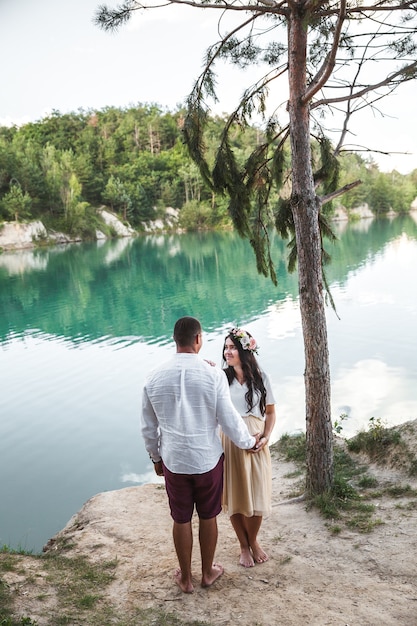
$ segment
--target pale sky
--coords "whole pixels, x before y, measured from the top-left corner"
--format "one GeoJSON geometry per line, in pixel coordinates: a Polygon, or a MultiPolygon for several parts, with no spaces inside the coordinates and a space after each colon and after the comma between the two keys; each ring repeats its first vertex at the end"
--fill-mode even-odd
{"type": "MultiPolygon", "coordinates": [[[[119,0],[0,0],[0,47],[1,71],[0,124],[23,123],[42,119],[54,109],[64,113],[85,109],[101,109],[107,106],[126,107],[139,104],[156,103],[171,110],[184,102],[201,70],[206,48],[217,40],[218,11],[198,10],[186,7],[167,7],[153,10],[136,16],[132,23],[111,34],[101,31],[93,22],[94,13],[99,4],[117,5],[119,0]]],[[[362,113],[353,127],[352,142],[374,149],[389,152],[409,152],[409,155],[392,154],[389,158],[373,154],[382,171],[396,169],[405,174],[417,168],[417,126],[414,113],[417,93],[417,81],[405,85],[381,103],[386,117],[375,116],[369,111],[362,113]]],[[[214,113],[231,112],[254,73],[247,71],[239,77],[226,68],[222,71],[218,90],[221,100],[214,113]]]]}

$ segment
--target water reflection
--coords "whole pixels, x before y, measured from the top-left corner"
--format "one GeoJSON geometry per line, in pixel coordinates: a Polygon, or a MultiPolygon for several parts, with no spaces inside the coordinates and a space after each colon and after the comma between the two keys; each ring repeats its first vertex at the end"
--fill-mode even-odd
{"type": "Polygon", "coordinates": [[[30,270],[45,270],[47,267],[47,258],[37,255],[33,250],[19,250],[14,252],[5,252],[0,255],[0,268],[4,268],[10,276],[16,275],[20,275],[30,270]]]}
{"type": "Polygon", "coordinates": [[[332,386],[333,406],[337,408],[339,414],[345,413],[350,420],[346,425],[349,432],[353,434],[363,427],[362,415],[373,416],[377,418],[382,416],[384,421],[392,425],[399,424],[406,418],[417,417],[417,401],[412,382],[408,377],[407,369],[400,367],[390,367],[386,362],[376,359],[365,359],[355,362],[351,368],[342,367],[338,370],[332,386]],[[366,386],[362,382],[366,380],[366,386]]]}
{"type": "Polygon", "coordinates": [[[296,278],[285,273],[285,248],[282,243],[276,246],[275,255],[280,261],[280,290],[276,290],[269,280],[257,275],[250,248],[247,243],[230,233],[140,238],[133,240],[71,246],[61,250],[36,251],[28,258],[24,273],[20,260],[20,276],[0,274],[4,287],[0,296],[0,340],[4,341],[10,332],[21,333],[33,328],[75,341],[80,338],[94,340],[109,337],[132,337],[149,342],[170,341],[174,320],[190,311],[201,318],[207,329],[215,328],[232,319],[250,319],[261,313],[270,302],[297,292],[296,278]]]}
{"type": "Polygon", "coordinates": [[[273,339],[283,339],[290,336],[294,336],[297,331],[301,328],[301,318],[298,301],[290,297],[288,297],[283,300],[270,305],[266,310],[266,316],[268,320],[268,334],[273,339]]]}
{"type": "MultiPolygon", "coordinates": [[[[286,273],[286,246],[275,238],[273,253],[279,281],[278,287],[257,274],[250,245],[232,233],[154,236],[60,247],[0,255],[0,360],[2,374],[0,436],[0,543],[39,549],[95,493],[155,479],[138,431],[140,392],[147,371],[173,352],[171,334],[176,318],[189,313],[201,318],[205,332],[203,356],[220,363],[224,334],[231,325],[244,324],[260,343],[260,363],[270,375],[278,404],[275,437],[304,428],[304,358],[296,276],[286,273]]],[[[393,220],[364,220],[357,224],[340,226],[338,243],[328,248],[333,258],[326,271],[339,316],[327,309],[332,385],[332,419],[345,412],[350,418],[344,424],[345,435],[353,434],[373,416],[393,424],[417,417],[416,323],[417,297],[414,287],[417,258],[417,225],[412,216],[393,220]]]]}
{"type": "MultiPolygon", "coordinates": [[[[141,341],[158,342],[169,341],[173,324],[178,317],[192,310],[210,331],[232,321],[248,321],[262,314],[270,307],[278,305],[288,311],[288,302],[298,300],[296,274],[288,275],[286,268],[286,246],[278,239],[273,240],[273,254],[278,276],[278,288],[257,274],[250,245],[232,233],[210,233],[205,234],[158,236],[57,247],[52,249],[7,253],[0,256],[0,341],[5,341],[11,332],[19,334],[35,328],[45,333],[77,342],[97,339],[105,341],[110,337],[134,337],[141,341]]],[[[334,246],[327,244],[333,261],[326,269],[329,282],[343,285],[352,271],[370,261],[385,246],[388,236],[391,241],[406,236],[415,236],[415,223],[412,218],[398,218],[392,222],[367,219],[347,227],[346,223],[339,223],[339,241],[334,246]]]]}

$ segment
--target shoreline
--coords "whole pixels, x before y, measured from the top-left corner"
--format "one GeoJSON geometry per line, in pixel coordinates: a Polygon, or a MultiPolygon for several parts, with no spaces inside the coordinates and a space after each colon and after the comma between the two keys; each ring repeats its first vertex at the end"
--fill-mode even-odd
{"type": "MultiPolygon", "coordinates": [[[[347,624],[366,626],[409,626],[415,622],[417,560],[410,558],[417,548],[415,513],[417,506],[417,476],[411,478],[388,462],[384,467],[367,462],[367,472],[379,483],[376,495],[366,501],[375,503],[378,522],[370,533],[359,532],[344,526],[338,534],[331,533],[331,525],[304,501],[293,497],[300,485],[300,476],[295,465],[282,459],[272,445],[273,487],[273,506],[271,515],[263,521],[259,538],[270,559],[265,563],[244,569],[239,563],[239,546],[227,515],[218,515],[219,536],[215,560],[224,566],[225,572],[208,590],[200,587],[200,558],[196,544],[193,551],[194,594],[183,594],[175,583],[173,573],[177,565],[172,539],[172,526],[164,485],[150,484],[98,494],[86,502],[82,508],[49,543],[47,554],[73,558],[85,557],[101,569],[111,562],[115,567],[115,577],[105,589],[105,599],[119,619],[134,620],[122,623],[136,624],[135,617],[146,610],[174,613],[182,620],[174,623],[190,626],[197,619],[211,626],[241,623],[247,626],[301,626],[343,626],[347,624]],[[410,486],[413,495],[398,491],[398,496],[389,495],[389,490],[401,484],[410,486]]],[[[54,589],[53,582],[42,574],[42,557],[16,557],[19,561],[19,571],[4,572],[3,578],[14,595],[16,614],[30,616],[40,626],[51,626],[59,613],[59,596],[54,589]]],[[[417,420],[413,420],[400,430],[415,450],[417,442],[417,420]]],[[[193,518],[194,537],[198,531],[197,519],[193,518]]]]}
{"type": "MultiPolygon", "coordinates": [[[[34,220],[26,223],[20,222],[3,222],[0,226],[0,253],[34,249],[41,247],[78,243],[85,241],[79,237],[73,237],[67,234],[52,231],[48,232],[41,221],[34,220]]],[[[133,228],[124,224],[117,216],[106,209],[102,208],[99,211],[106,224],[114,229],[118,238],[175,232],[182,233],[182,229],[176,228],[175,221],[179,215],[173,216],[174,209],[168,207],[166,221],[158,220],[145,226],[144,232],[134,230],[133,228]]],[[[356,220],[385,218],[390,219],[401,216],[410,215],[417,212],[417,198],[408,212],[396,213],[392,211],[380,216],[374,215],[367,205],[360,206],[347,212],[344,208],[338,208],[331,220],[338,223],[347,222],[352,218],[356,220]]],[[[101,231],[97,231],[95,241],[109,239],[101,231]]]]}

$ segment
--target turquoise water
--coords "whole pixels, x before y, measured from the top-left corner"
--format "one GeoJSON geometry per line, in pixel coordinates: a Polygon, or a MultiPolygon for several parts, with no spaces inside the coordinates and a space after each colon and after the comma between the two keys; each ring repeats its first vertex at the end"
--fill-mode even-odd
{"type": "MultiPolygon", "coordinates": [[[[304,429],[303,347],[295,275],[288,275],[285,269],[286,247],[278,240],[274,241],[274,258],[278,272],[278,287],[257,274],[250,245],[231,232],[157,236],[0,254],[0,543],[37,551],[96,493],[155,480],[152,467],[146,455],[139,432],[140,394],[146,372],[173,353],[172,330],[176,318],[190,313],[200,319],[205,330],[203,356],[220,363],[222,343],[226,329],[237,324],[247,327],[261,345],[259,362],[270,375],[277,401],[276,439],[282,434],[304,429]]],[[[338,224],[339,242],[329,248],[333,258],[327,274],[338,315],[327,309],[332,383],[332,419],[347,413],[343,434],[350,436],[366,426],[370,417],[381,418],[388,426],[417,418],[416,314],[417,225],[412,216],[393,220],[364,220],[354,225],[338,224]]]]}

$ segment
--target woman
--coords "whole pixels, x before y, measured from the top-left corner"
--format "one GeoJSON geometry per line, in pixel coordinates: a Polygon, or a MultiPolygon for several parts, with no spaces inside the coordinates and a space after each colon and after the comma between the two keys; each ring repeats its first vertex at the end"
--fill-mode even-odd
{"type": "Polygon", "coordinates": [[[245,567],[252,567],[256,564],[268,561],[268,556],[259,544],[257,538],[263,516],[269,514],[271,510],[272,475],[270,454],[268,444],[275,422],[275,402],[269,378],[260,368],[256,359],[258,348],[255,340],[248,332],[238,328],[233,328],[226,337],[223,352],[224,370],[228,379],[233,403],[245,422],[251,434],[261,433],[257,452],[250,454],[237,448],[229,438],[222,433],[222,438],[225,455],[224,473],[223,510],[229,514],[231,522],[240,543],[240,564],[245,567]]]}

